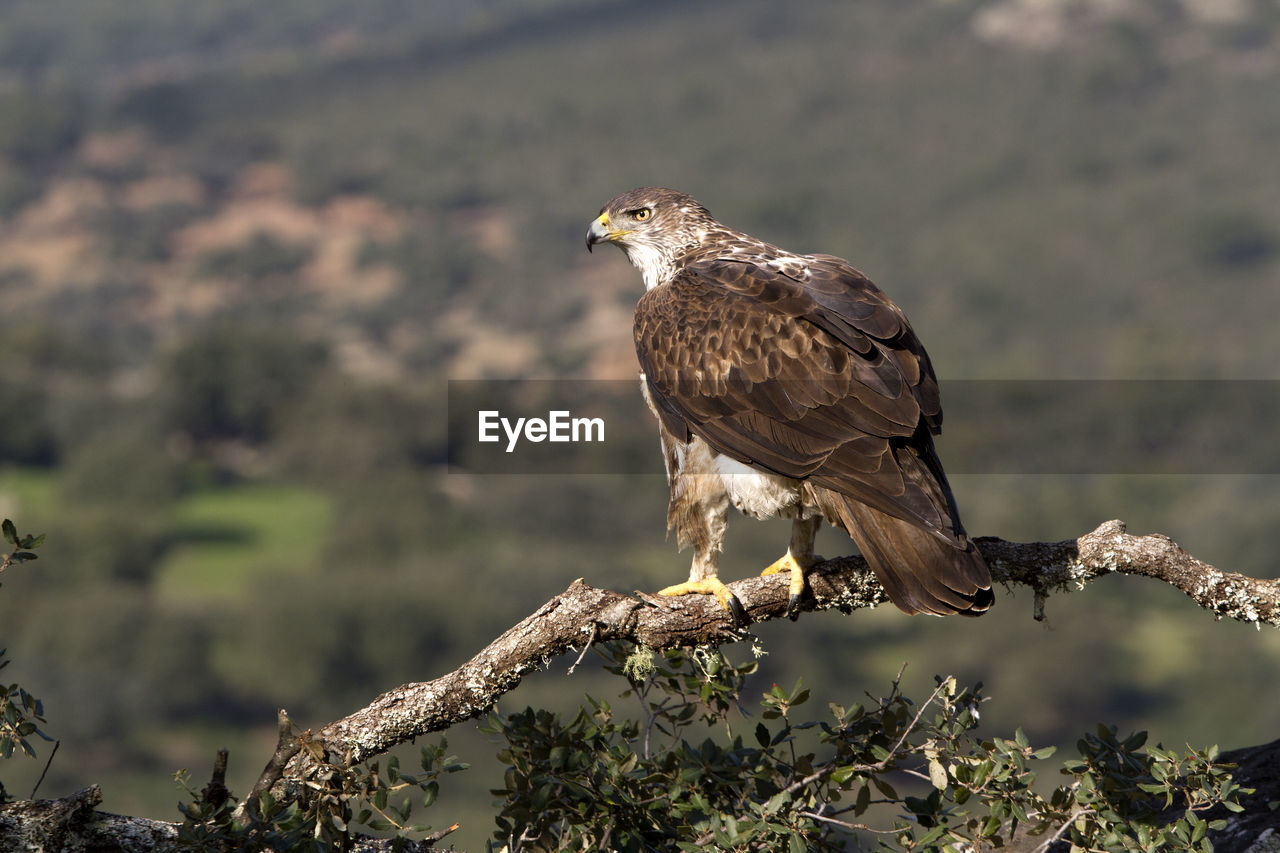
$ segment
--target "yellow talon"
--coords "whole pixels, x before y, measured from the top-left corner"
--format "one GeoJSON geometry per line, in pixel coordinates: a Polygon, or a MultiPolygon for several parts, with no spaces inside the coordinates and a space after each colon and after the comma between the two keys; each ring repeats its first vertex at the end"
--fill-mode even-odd
{"type": "Polygon", "coordinates": [[[725,611],[730,614],[735,624],[744,625],[748,622],[745,610],[735,595],[717,578],[711,577],[696,581],[688,581],[661,589],[657,594],[664,596],[678,596],[692,594],[713,594],[725,611]]]}
{"type": "Polygon", "coordinates": [[[794,558],[789,550],[785,555],[766,568],[761,572],[762,576],[790,572],[790,582],[789,591],[792,596],[798,596],[802,594],[805,587],[805,577],[806,567],[794,558]]]}
{"type": "Polygon", "coordinates": [[[732,611],[728,601],[734,596],[723,583],[716,578],[708,578],[698,581],[687,581],[683,583],[670,586],[658,591],[657,595],[670,596],[678,596],[692,594],[713,594],[727,611],[732,611]]]}
{"type": "Polygon", "coordinates": [[[788,616],[794,621],[799,616],[799,602],[805,588],[805,574],[808,568],[820,561],[820,558],[812,557],[806,561],[807,565],[796,559],[788,548],[787,553],[761,572],[762,576],[786,572],[790,573],[788,616]]]}

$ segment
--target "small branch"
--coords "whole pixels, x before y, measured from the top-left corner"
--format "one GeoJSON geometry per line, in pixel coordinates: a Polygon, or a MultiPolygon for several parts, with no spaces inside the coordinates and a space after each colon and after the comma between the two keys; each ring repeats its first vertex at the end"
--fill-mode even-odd
{"type": "Polygon", "coordinates": [[[422,840],[422,844],[431,845],[445,837],[460,828],[460,824],[455,823],[448,827],[428,835],[422,840]]]}
{"type": "Polygon", "coordinates": [[[896,829],[890,830],[882,830],[874,829],[864,824],[847,822],[812,811],[800,811],[797,815],[838,826],[849,831],[864,831],[883,835],[895,834],[901,830],[896,829]]]}
{"type": "Polygon", "coordinates": [[[567,669],[567,674],[572,675],[594,643],[597,635],[597,626],[593,623],[591,627],[591,634],[575,662],[567,669]]]}
{"type": "Polygon", "coordinates": [[[210,781],[205,787],[201,794],[202,801],[215,809],[220,807],[229,799],[230,793],[226,786],[226,776],[229,754],[228,750],[224,748],[217,751],[213,770],[210,781]]]}
{"type": "MultiPolygon", "coordinates": [[[[592,587],[579,580],[502,635],[456,671],[431,681],[404,685],[377,698],[369,706],[322,728],[315,738],[330,751],[358,763],[416,737],[483,715],[527,674],[580,644],[624,640],[656,650],[731,642],[742,636],[712,596],[687,596],[668,600],[645,595],[643,600],[592,587]]],[[[1280,625],[1280,581],[1255,579],[1221,570],[1195,559],[1162,534],[1130,536],[1121,521],[1109,521],[1077,539],[1051,543],[1015,543],[992,537],[975,539],[997,582],[1031,586],[1040,605],[1051,592],[1075,591],[1094,579],[1113,573],[1142,575],[1169,583],[1218,616],[1259,624],[1280,625]]],[[[845,557],[825,562],[808,576],[809,588],[800,609],[810,611],[835,609],[844,612],[886,604],[887,596],[861,557],[845,557]]],[[[786,575],[744,578],[729,585],[753,621],[760,622],[784,616],[789,596],[786,575]]],[[[307,778],[309,767],[304,753],[283,773],[284,778],[307,778]]]]}
{"type": "Polygon", "coordinates": [[[1033,853],[1045,853],[1059,840],[1060,840],[1074,822],[1081,817],[1094,814],[1094,810],[1090,807],[1085,807],[1077,810],[1071,814],[1053,834],[1042,842],[1034,849],[1033,853]]]}
{"type": "MultiPolygon", "coordinates": [[[[944,679],[924,702],[920,703],[918,710],[910,724],[904,728],[902,733],[883,759],[874,764],[853,765],[846,769],[851,769],[855,772],[883,772],[890,764],[908,737],[917,730],[920,721],[927,710],[938,697],[949,685],[950,679],[944,679]]],[[[820,780],[834,772],[838,767],[832,763],[789,785],[784,792],[789,794],[806,787],[810,784],[820,780]]],[[[901,669],[898,677],[900,681],[902,674],[901,669]]]]}
{"type": "Polygon", "coordinates": [[[292,734],[292,723],[284,709],[279,709],[278,714],[278,736],[276,749],[249,794],[237,809],[237,816],[242,815],[246,809],[256,814],[261,796],[272,788],[282,777],[288,765],[301,750],[302,740],[292,734]]]}
{"type": "Polygon", "coordinates": [[[44,780],[60,745],[60,740],[56,740],[40,776],[33,787],[29,799],[34,800],[37,792],[44,780]]]}

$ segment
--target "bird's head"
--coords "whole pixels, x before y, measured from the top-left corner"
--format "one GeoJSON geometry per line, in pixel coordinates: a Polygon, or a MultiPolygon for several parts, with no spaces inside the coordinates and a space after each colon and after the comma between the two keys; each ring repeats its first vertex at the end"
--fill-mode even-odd
{"type": "Polygon", "coordinates": [[[666,281],[674,271],[677,258],[701,244],[709,231],[717,225],[708,210],[687,194],[668,189],[645,187],[632,190],[615,198],[604,206],[597,218],[591,222],[586,235],[586,244],[589,251],[596,244],[607,242],[617,245],[644,276],[646,287],[650,289],[666,281]]]}

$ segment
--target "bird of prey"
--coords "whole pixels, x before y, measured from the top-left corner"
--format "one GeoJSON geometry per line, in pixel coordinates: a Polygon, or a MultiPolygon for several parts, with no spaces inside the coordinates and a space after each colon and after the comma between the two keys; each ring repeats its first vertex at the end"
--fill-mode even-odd
{"type": "Polygon", "coordinates": [[[689,195],[668,189],[645,187],[626,192],[605,205],[586,233],[587,248],[606,242],[619,246],[642,275],[646,290],[635,311],[634,334],[646,401],[657,416],[670,491],[667,526],[676,530],[678,547],[694,546],[689,581],[659,591],[664,595],[712,593],[740,625],[747,620],[741,604],[717,577],[729,505],[754,518],[787,517],[794,519],[787,553],[762,572],[790,574],[789,616],[797,618],[807,570],[815,564],[814,537],[823,518],[850,534],[895,605],[907,613],[980,615],[994,602],[988,568],[965,532],[932,440],[943,421],[938,387],[929,358],[902,311],[862,273],[840,257],[795,254],[725,226],[689,195]]]}

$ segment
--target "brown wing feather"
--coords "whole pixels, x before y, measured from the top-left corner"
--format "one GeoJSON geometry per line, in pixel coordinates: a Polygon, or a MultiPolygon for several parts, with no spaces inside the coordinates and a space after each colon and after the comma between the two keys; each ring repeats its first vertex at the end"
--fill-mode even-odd
{"type": "Polygon", "coordinates": [[[801,283],[750,264],[711,262],[696,265],[642,297],[636,311],[636,348],[655,404],[667,428],[676,436],[699,435],[718,451],[749,464],[858,498],[888,513],[913,520],[949,540],[958,534],[945,484],[928,477],[906,476],[896,457],[941,419],[933,370],[901,312],[873,284],[846,266],[845,292],[837,293],[827,280],[821,305],[801,283]],[[875,334],[861,332],[857,324],[867,325],[875,334]]]}

